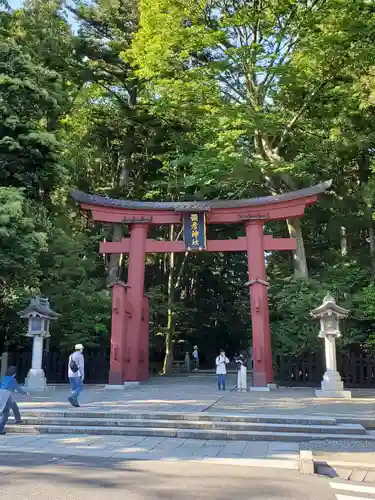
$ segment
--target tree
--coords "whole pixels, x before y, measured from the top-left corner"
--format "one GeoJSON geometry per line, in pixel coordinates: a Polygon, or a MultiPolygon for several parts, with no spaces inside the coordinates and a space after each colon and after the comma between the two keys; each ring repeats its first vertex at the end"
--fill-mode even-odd
{"type": "Polygon", "coordinates": [[[0,335],[2,348],[22,343],[21,339],[24,334],[24,326],[18,317],[17,312],[22,309],[24,300],[39,290],[41,273],[38,263],[41,254],[47,251],[47,235],[41,222],[41,217],[37,213],[35,205],[27,201],[21,190],[11,187],[0,187],[0,288],[1,322],[0,335]]]}
{"type": "Polygon", "coordinates": [[[41,289],[44,294],[49,297],[56,311],[61,313],[60,319],[52,324],[52,345],[69,350],[76,343],[80,342],[87,346],[104,348],[108,345],[110,325],[110,306],[111,302],[110,293],[105,284],[104,261],[98,256],[97,251],[100,235],[95,234],[89,235],[77,231],[75,220],[70,220],[70,226],[63,220],[55,220],[55,226],[50,234],[48,254],[44,256],[42,263],[44,274],[41,289]]]}
{"type": "MultiPolygon", "coordinates": [[[[152,87],[158,100],[163,96],[168,104],[178,104],[183,113],[193,109],[211,115],[213,123],[222,124],[224,117],[236,117],[231,134],[227,134],[225,146],[230,150],[234,140],[236,150],[252,157],[249,167],[257,169],[262,175],[264,187],[270,192],[276,194],[285,189],[292,190],[304,182],[305,172],[298,168],[299,152],[294,139],[297,128],[304,122],[309,111],[319,102],[320,106],[341,87],[356,69],[372,63],[371,56],[362,56],[367,47],[372,55],[371,43],[374,38],[374,27],[369,18],[372,7],[366,2],[328,2],[317,0],[310,2],[289,0],[245,1],[219,0],[203,5],[196,1],[173,0],[141,0],[140,30],[135,36],[135,42],[131,52],[139,75],[152,79],[152,87]]],[[[288,222],[289,235],[297,239],[297,249],[294,255],[295,276],[308,277],[306,254],[300,221],[291,218],[288,222]]],[[[236,166],[236,154],[227,155],[227,172],[231,173],[236,166]]],[[[212,153],[212,137],[209,146],[212,153]]]]}
{"type": "Polygon", "coordinates": [[[34,64],[30,56],[13,40],[6,38],[0,38],[0,122],[0,185],[5,186],[12,186],[24,189],[25,196],[34,200],[41,201],[47,205],[51,205],[51,194],[56,183],[61,182],[64,172],[64,168],[59,161],[59,153],[60,145],[55,135],[48,128],[48,117],[55,112],[63,95],[59,79],[59,75],[39,64],[34,64]]]}

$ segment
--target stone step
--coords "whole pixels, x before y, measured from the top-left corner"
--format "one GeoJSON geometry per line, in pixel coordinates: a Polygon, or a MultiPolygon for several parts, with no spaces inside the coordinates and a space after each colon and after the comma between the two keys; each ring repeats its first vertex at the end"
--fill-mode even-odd
{"type": "Polygon", "coordinates": [[[53,426],[49,425],[8,425],[6,429],[8,433],[15,434],[67,434],[96,435],[110,435],[151,437],[167,437],[187,439],[222,440],[265,441],[286,441],[299,442],[315,440],[335,439],[350,440],[348,439],[363,440],[375,440],[375,436],[369,436],[365,434],[354,435],[345,433],[344,429],[342,434],[318,433],[288,432],[248,431],[223,430],[215,429],[208,430],[196,429],[183,429],[163,428],[141,427],[117,427],[89,426],[57,425],[53,426]]]}
{"type": "Polygon", "coordinates": [[[367,433],[361,424],[324,425],[294,424],[258,422],[205,421],[181,420],[141,419],[121,419],[103,418],[99,419],[89,418],[83,418],[79,416],[72,417],[62,417],[58,418],[54,417],[23,417],[23,421],[24,425],[40,426],[63,426],[86,427],[132,427],[151,428],[204,430],[245,431],[284,432],[309,433],[344,434],[360,435],[367,433]]]}
{"type": "Polygon", "coordinates": [[[86,408],[80,408],[76,410],[61,411],[59,410],[22,411],[22,418],[28,418],[32,417],[39,418],[80,418],[103,419],[118,419],[147,420],[191,421],[226,422],[284,424],[317,425],[327,425],[332,426],[337,425],[336,418],[324,416],[320,417],[297,415],[272,415],[250,414],[232,414],[203,412],[197,413],[165,412],[152,412],[146,413],[140,412],[118,411],[102,411],[90,410],[86,408]]]}

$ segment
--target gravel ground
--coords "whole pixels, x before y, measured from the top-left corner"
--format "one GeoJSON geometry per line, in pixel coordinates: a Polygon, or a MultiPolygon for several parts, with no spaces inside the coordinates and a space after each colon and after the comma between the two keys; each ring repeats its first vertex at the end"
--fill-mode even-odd
{"type": "Polygon", "coordinates": [[[315,440],[317,441],[304,442],[300,444],[300,450],[324,451],[325,452],[330,451],[335,452],[346,451],[364,453],[375,452],[375,441],[355,440],[315,440]]]}

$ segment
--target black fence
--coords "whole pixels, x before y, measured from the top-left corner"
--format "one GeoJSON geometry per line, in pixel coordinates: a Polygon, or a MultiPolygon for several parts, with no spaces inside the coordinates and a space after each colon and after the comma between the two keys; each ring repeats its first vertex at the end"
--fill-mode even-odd
{"type": "MultiPolygon", "coordinates": [[[[279,384],[291,386],[306,386],[315,387],[320,385],[325,370],[324,353],[319,353],[301,357],[295,359],[284,356],[277,356],[275,360],[275,379],[279,384]]],[[[365,354],[356,355],[350,354],[338,354],[337,358],[338,370],[343,380],[346,387],[359,387],[363,388],[370,387],[375,388],[375,358],[365,354]]]]}
{"type": "MultiPolygon", "coordinates": [[[[282,385],[293,386],[318,387],[321,383],[325,368],[324,353],[320,352],[315,354],[293,358],[285,356],[276,356],[274,363],[276,382],[282,385]]],[[[338,369],[346,387],[375,388],[375,358],[365,354],[358,355],[350,354],[338,354],[338,369]]],[[[103,384],[108,382],[108,378],[110,359],[109,353],[104,350],[85,350],[85,375],[86,383],[103,384]]],[[[67,369],[69,353],[61,352],[44,353],[43,360],[43,368],[49,383],[67,383],[67,369]]],[[[24,381],[31,366],[32,352],[18,352],[9,354],[8,364],[17,366],[17,377],[20,382],[24,381]]],[[[161,365],[150,362],[150,374],[154,375],[160,370],[161,365]]]]}
{"type": "MultiPolygon", "coordinates": [[[[110,359],[109,353],[104,350],[100,351],[89,351],[85,350],[85,382],[95,384],[103,384],[108,382],[108,378],[110,359]]],[[[43,360],[42,365],[45,372],[48,383],[68,383],[67,375],[69,354],[62,352],[51,352],[43,354],[43,360]]],[[[9,358],[8,365],[15,365],[17,368],[17,377],[20,382],[24,381],[31,366],[32,356],[31,352],[21,352],[16,353],[9,353],[9,358]]]]}

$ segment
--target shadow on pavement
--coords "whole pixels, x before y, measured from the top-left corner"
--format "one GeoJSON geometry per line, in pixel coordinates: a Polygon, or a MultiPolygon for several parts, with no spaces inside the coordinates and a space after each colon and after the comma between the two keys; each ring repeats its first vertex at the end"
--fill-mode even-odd
{"type": "Polygon", "coordinates": [[[319,496],[309,493],[315,489],[305,485],[313,479],[304,477],[293,471],[280,471],[276,469],[255,469],[246,467],[223,466],[198,463],[176,462],[125,461],[127,460],[68,457],[63,459],[45,455],[0,453],[0,498],[33,498],[34,487],[37,491],[48,491],[48,496],[37,496],[39,500],[46,498],[60,498],[61,490],[65,491],[63,498],[73,498],[77,500],[87,500],[87,494],[93,500],[100,491],[100,498],[108,492],[108,499],[113,500],[124,498],[134,500],[149,499],[180,500],[189,498],[224,500],[231,498],[238,500],[253,498],[259,500],[282,499],[315,500],[319,496]]]}

